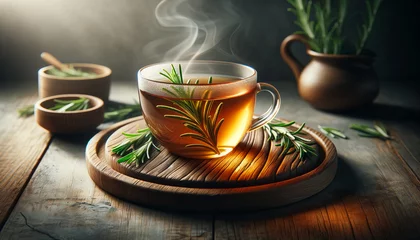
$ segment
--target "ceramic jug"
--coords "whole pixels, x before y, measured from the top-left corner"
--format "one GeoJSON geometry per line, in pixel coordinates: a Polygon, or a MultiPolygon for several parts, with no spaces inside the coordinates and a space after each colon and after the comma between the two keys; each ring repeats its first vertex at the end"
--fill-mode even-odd
{"type": "Polygon", "coordinates": [[[379,85],[378,78],[372,66],[374,60],[374,56],[360,55],[340,55],[319,53],[311,50],[305,36],[298,34],[293,34],[284,39],[280,48],[281,56],[291,69],[296,77],[299,95],[314,107],[318,109],[332,111],[339,111],[357,108],[372,103],[379,93],[379,85]],[[306,52],[311,58],[310,62],[304,67],[294,56],[291,51],[291,44],[296,41],[300,41],[306,45],[306,52]]]}

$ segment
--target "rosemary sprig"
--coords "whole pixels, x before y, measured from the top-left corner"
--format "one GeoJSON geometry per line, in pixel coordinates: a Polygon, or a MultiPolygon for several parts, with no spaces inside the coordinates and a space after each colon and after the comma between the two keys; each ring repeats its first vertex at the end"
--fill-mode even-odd
{"type": "Polygon", "coordinates": [[[367,13],[366,18],[364,23],[362,26],[361,31],[359,27],[358,29],[359,35],[359,40],[356,44],[356,54],[360,54],[361,53],[363,49],[367,39],[370,33],[380,5],[381,4],[383,0],[372,0],[372,3],[370,0],[366,2],[367,13]]]}
{"type": "Polygon", "coordinates": [[[109,106],[107,110],[104,114],[104,122],[115,122],[137,116],[140,116],[142,112],[140,104],[137,102],[134,104],[119,104],[119,106],[109,106]]]}
{"type": "MultiPolygon", "coordinates": [[[[108,105],[107,110],[104,114],[104,122],[115,122],[137,116],[140,116],[142,112],[140,104],[138,102],[134,104],[118,104],[118,106],[109,106],[108,105]]],[[[34,113],[34,105],[30,105],[19,109],[18,110],[19,117],[28,117],[33,115],[34,113]]]]}
{"type": "Polygon", "coordinates": [[[55,105],[48,109],[53,110],[59,112],[73,111],[84,110],[88,108],[89,106],[89,99],[81,97],[80,98],[73,100],[68,100],[54,99],[55,105]]]}
{"type": "Polygon", "coordinates": [[[348,139],[348,137],[341,131],[335,128],[323,126],[318,125],[318,127],[322,133],[328,136],[335,138],[339,138],[348,139]]]}
{"type": "Polygon", "coordinates": [[[126,162],[130,164],[136,161],[136,166],[142,163],[151,158],[151,151],[152,147],[159,151],[160,151],[160,148],[156,146],[153,142],[153,136],[151,133],[149,128],[143,128],[145,129],[140,129],[135,133],[127,133],[123,132],[122,134],[126,137],[126,140],[120,144],[112,148],[112,152],[122,157],[117,160],[118,163],[126,162]]]}
{"type": "Polygon", "coordinates": [[[282,151],[286,154],[293,153],[289,150],[293,147],[299,152],[299,158],[302,160],[309,156],[316,156],[317,154],[314,147],[308,144],[311,140],[299,136],[305,133],[301,132],[305,125],[304,123],[295,131],[291,131],[287,128],[295,123],[295,120],[288,123],[277,121],[271,121],[273,122],[263,125],[263,129],[267,132],[268,136],[268,140],[272,141],[277,142],[276,146],[281,146],[285,149],[282,151]]]}
{"type": "Polygon", "coordinates": [[[28,117],[33,115],[34,113],[34,105],[29,105],[24,107],[23,107],[19,109],[18,110],[19,117],[28,117]]]}
{"type": "Polygon", "coordinates": [[[71,65],[69,65],[67,69],[63,69],[61,70],[54,67],[47,71],[48,74],[60,77],[82,77],[93,78],[97,76],[97,74],[93,72],[85,72],[78,69],[76,69],[71,65]]]}
{"type": "Polygon", "coordinates": [[[310,21],[312,1],[300,0],[286,0],[295,8],[290,8],[287,10],[295,14],[298,20],[294,23],[299,26],[303,31],[304,32],[297,32],[300,33],[304,33],[309,39],[308,43],[314,51],[320,52],[321,48],[318,43],[315,35],[315,31],[314,22],[310,21]]]}
{"type": "MultiPolygon", "coordinates": [[[[167,99],[175,106],[161,105],[155,106],[158,108],[169,110],[177,114],[165,114],[164,117],[180,120],[184,121],[184,126],[194,131],[181,134],[180,137],[190,137],[201,142],[196,144],[189,144],[184,147],[197,147],[206,148],[217,154],[220,154],[217,144],[217,136],[224,119],[218,119],[223,103],[219,103],[212,116],[211,113],[214,101],[207,100],[211,94],[209,90],[204,91],[201,98],[202,100],[192,100],[194,93],[194,89],[189,87],[186,91],[184,87],[178,87],[172,86],[170,90],[165,88],[162,90],[177,99],[167,99]]],[[[173,65],[171,65],[172,68],[171,73],[164,69],[160,74],[168,79],[173,83],[178,84],[182,84],[184,83],[181,66],[180,64],[178,73],[173,65]]],[[[212,77],[209,77],[208,84],[212,84],[212,77]]],[[[185,84],[190,84],[191,80],[187,80],[185,84]]],[[[198,80],[196,80],[194,84],[198,84],[198,80]]]]}
{"type": "MultiPolygon", "coordinates": [[[[317,1],[314,5],[311,0],[287,0],[292,7],[287,10],[296,15],[296,19],[295,24],[299,26],[301,30],[295,33],[304,34],[308,39],[308,43],[313,51],[322,53],[337,54],[343,53],[343,46],[346,39],[342,31],[345,19],[347,15],[348,1],[344,0],[333,1],[333,5],[330,0],[317,1]],[[331,11],[332,9],[336,9],[336,11],[331,11]]],[[[361,54],[372,28],[379,7],[383,0],[366,0],[366,17],[359,32],[359,37],[355,44],[355,54],[361,54]]]]}
{"type": "Polygon", "coordinates": [[[374,123],[374,128],[372,128],[368,126],[360,124],[352,124],[348,127],[351,129],[355,130],[359,132],[358,136],[364,137],[379,138],[383,140],[391,139],[390,135],[389,135],[387,130],[383,124],[379,122],[375,122],[377,123],[374,123]]]}

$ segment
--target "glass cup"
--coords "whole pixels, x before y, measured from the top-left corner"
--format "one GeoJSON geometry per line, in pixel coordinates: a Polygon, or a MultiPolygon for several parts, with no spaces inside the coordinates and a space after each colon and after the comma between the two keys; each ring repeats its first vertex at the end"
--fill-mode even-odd
{"type": "Polygon", "coordinates": [[[280,94],[272,85],[265,83],[257,83],[257,72],[251,67],[236,63],[215,61],[197,61],[188,62],[160,63],[144,67],[138,71],[138,78],[139,96],[144,118],[153,135],[169,152],[183,157],[199,159],[208,159],[220,157],[229,153],[244,137],[247,132],[257,129],[273,119],[280,108],[280,94]],[[257,93],[263,91],[271,93],[272,102],[268,110],[260,116],[254,116],[254,109],[257,93]]]}

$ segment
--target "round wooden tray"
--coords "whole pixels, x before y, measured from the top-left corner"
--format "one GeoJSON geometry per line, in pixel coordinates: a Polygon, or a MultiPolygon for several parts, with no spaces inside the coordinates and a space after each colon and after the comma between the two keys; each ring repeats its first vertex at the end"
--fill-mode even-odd
{"type": "MultiPolygon", "coordinates": [[[[134,164],[120,164],[116,162],[118,156],[112,155],[110,149],[124,140],[120,132],[135,132],[137,129],[147,127],[142,117],[136,117],[116,124],[94,136],[89,142],[86,149],[86,158],[89,175],[98,186],[108,192],[123,199],[148,206],[176,210],[207,211],[223,211],[254,210],[275,207],[295,202],[313,195],[323,189],[331,182],[335,175],[337,166],[336,157],[336,150],[332,142],[322,134],[310,128],[304,127],[305,138],[311,139],[318,155],[304,160],[299,159],[296,152],[283,156],[282,148],[267,140],[265,132],[261,129],[248,133],[243,140],[231,153],[224,157],[210,160],[186,159],[171,154],[161,146],[161,152],[154,150],[151,159],[138,166],[134,164]]],[[[293,124],[292,129],[299,127],[293,124]]]]}

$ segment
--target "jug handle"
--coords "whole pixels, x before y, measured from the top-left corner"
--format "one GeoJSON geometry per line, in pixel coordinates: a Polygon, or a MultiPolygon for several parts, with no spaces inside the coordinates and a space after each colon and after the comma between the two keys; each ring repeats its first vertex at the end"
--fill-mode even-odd
{"type": "Polygon", "coordinates": [[[305,44],[307,50],[310,50],[310,48],[307,37],[305,35],[299,34],[292,34],[285,38],[282,43],[280,49],[281,56],[284,60],[289,66],[293,72],[293,73],[297,81],[303,69],[303,66],[296,58],[292,53],[291,48],[291,44],[296,41],[297,41],[301,42],[305,44]]]}

